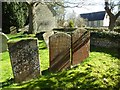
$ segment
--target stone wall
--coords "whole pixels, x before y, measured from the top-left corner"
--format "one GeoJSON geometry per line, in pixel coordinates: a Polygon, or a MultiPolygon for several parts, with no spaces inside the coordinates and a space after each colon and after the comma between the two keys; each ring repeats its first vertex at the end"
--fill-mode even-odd
{"type": "Polygon", "coordinates": [[[91,39],[90,37],[91,41],[91,45],[102,47],[111,48],[120,48],[120,34],[118,33],[104,32],[91,32],[91,39]]]}

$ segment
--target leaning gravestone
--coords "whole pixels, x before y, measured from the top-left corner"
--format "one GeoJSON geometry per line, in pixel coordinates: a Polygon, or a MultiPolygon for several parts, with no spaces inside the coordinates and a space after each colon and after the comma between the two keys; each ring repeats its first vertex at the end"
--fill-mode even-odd
{"type": "Polygon", "coordinates": [[[49,54],[50,58],[50,71],[54,72],[61,71],[62,70],[70,67],[70,53],[71,39],[70,35],[68,35],[64,33],[57,33],[53,35],[48,39],[50,40],[49,43],[49,52],[50,56],[49,54]]]}
{"type": "Polygon", "coordinates": [[[24,39],[26,40],[22,40],[14,42],[8,42],[8,47],[11,61],[13,73],[15,81],[15,82],[19,82],[17,83],[24,81],[38,77],[40,74],[39,56],[38,51],[38,44],[37,39],[24,39]]]}
{"type": "Polygon", "coordinates": [[[72,47],[71,45],[72,49],[71,48],[72,52],[72,65],[74,65],[78,64],[88,57],[89,57],[90,45],[90,32],[87,31],[83,29],[78,29],[74,31],[72,35],[72,47]]]}
{"type": "Polygon", "coordinates": [[[7,45],[8,38],[4,33],[0,32],[0,43],[1,41],[0,46],[0,53],[7,51],[8,46],[7,45]]]}
{"type": "Polygon", "coordinates": [[[49,48],[49,37],[53,35],[55,33],[52,31],[48,31],[44,33],[43,36],[45,42],[48,48],[49,48]]]}

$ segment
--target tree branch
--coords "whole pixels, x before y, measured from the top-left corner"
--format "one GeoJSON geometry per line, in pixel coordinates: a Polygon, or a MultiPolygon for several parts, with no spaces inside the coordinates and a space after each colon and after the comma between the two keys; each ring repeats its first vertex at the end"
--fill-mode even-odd
{"type": "Polygon", "coordinates": [[[26,0],[28,4],[36,7],[39,3],[44,4],[55,4],[64,8],[76,8],[74,7],[80,8],[87,5],[95,5],[91,3],[87,4],[86,5],[84,0],[82,0],[78,1],[80,2],[76,2],[64,1],[64,4],[63,2],[59,2],[55,1],[47,2],[48,1],[44,2],[37,1],[35,2],[30,0],[26,0]]]}
{"type": "Polygon", "coordinates": [[[111,12],[111,10],[108,5],[110,4],[107,2],[105,2],[105,10],[110,17],[111,17],[115,15],[111,12]]]}
{"type": "Polygon", "coordinates": [[[120,11],[115,15],[116,19],[120,16],[120,11]]]}
{"type": "MultiPolygon", "coordinates": [[[[67,4],[73,4],[71,5],[65,5],[59,2],[55,2],[55,4],[64,8],[76,8],[74,7],[80,8],[84,6],[84,2],[80,3],[77,3],[67,2],[67,4]]],[[[66,2],[65,1],[65,3],[66,3],[66,2]]]]}
{"type": "Polygon", "coordinates": [[[107,13],[109,16],[113,16],[114,14],[110,11],[112,10],[108,8],[110,7],[105,7],[105,9],[107,13]]]}

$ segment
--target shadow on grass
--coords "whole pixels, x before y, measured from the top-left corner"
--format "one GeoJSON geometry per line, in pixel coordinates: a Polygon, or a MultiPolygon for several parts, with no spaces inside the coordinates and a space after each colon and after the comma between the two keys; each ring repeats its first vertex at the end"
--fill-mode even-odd
{"type": "Polygon", "coordinates": [[[45,40],[43,38],[43,34],[46,32],[39,32],[41,33],[37,33],[35,37],[39,39],[37,40],[45,40]]]}
{"type": "Polygon", "coordinates": [[[46,47],[43,47],[39,48],[39,50],[43,50],[48,48],[46,47]]]}
{"type": "Polygon", "coordinates": [[[49,71],[49,67],[48,69],[42,71],[42,75],[46,76],[44,75],[50,75],[52,73],[49,71]]]}
{"type": "Polygon", "coordinates": [[[120,48],[106,48],[102,47],[90,46],[90,51],[93,52],[103,52],[109,54],[113,57],[120,58],[120,48]]]}
{"type": "MultiPolygon", "coordinates": [[[[0,88],[4,88],[11,85],[15,83],[14,80],[14,78],[10,78],[12,79],[6,79],[6,81],[2,82],[0,82],[0,88]]],[[[49,70],[50,69],[47,69],[42,71],[42,75],[47,76],[49,76],[51,74],[49,70]]],[[[26,83],[21,83],[16,86],[18,86],[26,84],[28,84],[29,87],[29,83],[31,86],[30,82],[24,82],[26,83]]]]}
{"type": "Polygon", "coordinates": [[[42,40],[43,41],[39,42],[39,50],[43,50],[48,48],[47,47],[44,41],[42,40]]]}
{"type": "Polygon", "coordinates": [[[20,35],[20,36],[11,37],[10,39],[14,39],[19,38],[28,37],[24,35],[20,35]]]}
{"type": "Polygon", "coordinates": [[[4,88],[4,87],[12,85],[14,83],[14,79],[12,78],[10,79],[5,80],[7,81],[1,82],[0,81],[1,85],[0,83],[0,88],[4,88]]]}

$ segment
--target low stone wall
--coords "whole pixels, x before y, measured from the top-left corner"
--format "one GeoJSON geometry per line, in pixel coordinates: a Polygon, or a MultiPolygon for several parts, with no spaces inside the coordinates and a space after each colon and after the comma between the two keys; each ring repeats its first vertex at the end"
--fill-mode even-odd
{"type": "Polygon", "coordinates": [[[91,39],[91,45],[102,47],[111,48],[120,48],[120,33],[108,32],[92,32],[91,30],[91,36],[90,41],[91,39]]]}

